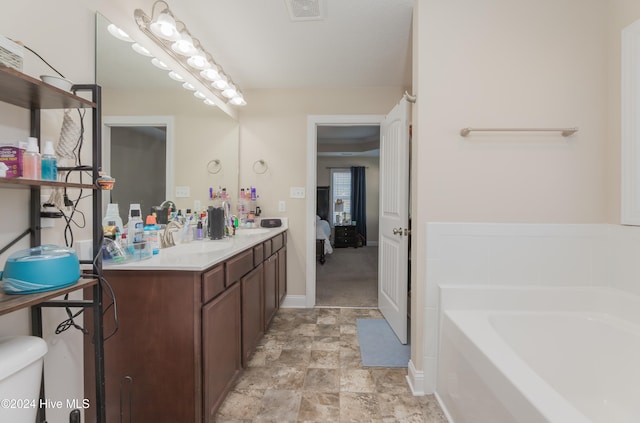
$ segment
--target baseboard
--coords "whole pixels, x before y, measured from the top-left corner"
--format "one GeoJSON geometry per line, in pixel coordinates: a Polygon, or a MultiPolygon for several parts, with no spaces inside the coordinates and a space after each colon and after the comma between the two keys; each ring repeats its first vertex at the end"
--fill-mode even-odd
{"type": "Polygon", "coordinates": [[[449,423],[455,423],[455,422],[448,409],[442,400],[437,392],[434,393],[436,400],[437,401],[446,418],[449,423]]]}
{"type": "Polygon", "coordinates": [[[377,241],[367,241],[367,246],[378,246],[379,244],[379,242],[377,241]]]}
{"type": "Polygon", "coordinates": [[[408,374],[406,378],[413,395],[416,396],[425,396],[424,383],[424,372],[416,369],[412,361],[410,359],[408,366],[408,374]]]}
{"type": "Polygon", "coordinates": [[[287,295],[281,305],[281,308],[307,308],[306,303],[306,295],[287,295]]]}

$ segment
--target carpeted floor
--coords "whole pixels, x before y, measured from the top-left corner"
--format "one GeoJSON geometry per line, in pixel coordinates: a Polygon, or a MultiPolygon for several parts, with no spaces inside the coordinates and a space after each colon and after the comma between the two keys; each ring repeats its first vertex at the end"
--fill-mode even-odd
{"type": "Polygon", "coordinates": [[[349,307],[378,307],[377,295],[378,291],[378,247],[370,247],[358,248],[334,248],[334,252],[326,257],[326,263],[322,265],[316,261],[316,306],[349,307]]]}

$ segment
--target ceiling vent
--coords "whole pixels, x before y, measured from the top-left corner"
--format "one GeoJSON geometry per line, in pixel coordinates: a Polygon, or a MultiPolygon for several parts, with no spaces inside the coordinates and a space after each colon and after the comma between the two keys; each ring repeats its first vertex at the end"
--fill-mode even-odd
{"type": "Polygon", "coordinates": [[[294,21],[322,20],[325,16],[325,12],[323,4],[323,0],[284,0],[287,6],[291,20],[294,21]]]}

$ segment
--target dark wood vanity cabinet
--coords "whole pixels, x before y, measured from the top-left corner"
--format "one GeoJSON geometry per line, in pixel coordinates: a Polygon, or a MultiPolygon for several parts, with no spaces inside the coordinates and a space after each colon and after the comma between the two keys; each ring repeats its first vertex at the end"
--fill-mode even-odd
{"type": "Polygon", "coordinates": [[[242,297],[242,363],[245,368],[258,343],[264,334],[263,297],[263,264],[262,263],[241,279],[242,297]]]}
{"type": "MultiPolygon", "coordinates": [[[[286,290],[286,236],[280,233],[273,238],[246,250],[204,271],[160,270],[105,270],[104,275],[112,287],[117,299],[119,329],[106,343],[104,352],[107,422],[202,423],[213,422],[215,414],[239,374],[250,358],[284,297],[286,290]]],[[[90,397],[94,382],[91,371],[85,371],[86,394],[90,397]]],[[[105,322],[105,335],[114,329],[113,322],[105,322]]],[[[85,354],[85,367],[91,370],[91,355],[85,354]]],[[[88,423],[93,421],[89,413],[86,417],[88,423]]],[[[86,341],[85,351],[92,346],[86,341]]]]}
{"type": "Polygon", "coordinates": [[[264,325],[266,330],[269,326],[278,309],[279,303],[278,294],[277,290],[278,286],[277,274],[278,266],[277,254],[273,254],[264,261],[264,325]]]}
{"type": "MultiPolygon", "coordinates": [[[[242,368],[241,357],[241,316],[240,312],[241,296],[240,283],[235,283],[220,295],[202,307],[202,340],[203,362],[203,395],[205,422],[212,421],[216,412],[242,368]]],[[[222,281],[224,285],[224,273],[222,272],[222,281]]]]}

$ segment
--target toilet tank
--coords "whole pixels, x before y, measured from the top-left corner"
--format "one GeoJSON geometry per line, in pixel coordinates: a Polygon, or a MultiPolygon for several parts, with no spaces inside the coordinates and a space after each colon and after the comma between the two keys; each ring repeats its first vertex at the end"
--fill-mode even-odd
{"type": "Polygon", "coordinates": [[[39,403],[39,398],[42,375],[43,358],[47,351],[47,344],[42,338],[31,336],[10,336],[8,337],[0,337],[0,398],[3,402],[0,407],[0,422],[25,423],[33,423],[36,419],[39,403]]]}

